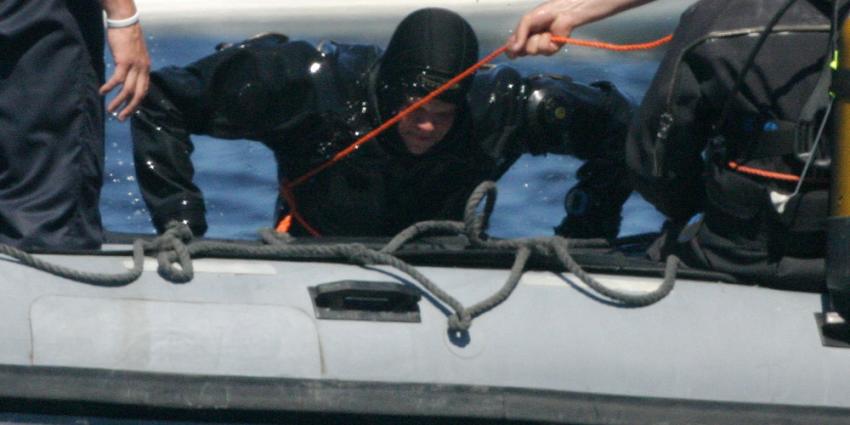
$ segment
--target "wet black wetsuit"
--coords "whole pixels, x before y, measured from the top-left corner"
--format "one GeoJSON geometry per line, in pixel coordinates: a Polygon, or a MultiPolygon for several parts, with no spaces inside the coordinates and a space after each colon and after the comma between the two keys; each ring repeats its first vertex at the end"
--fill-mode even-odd
{"type": "Polygon", "coordinates": [[[103,166],[103,105],[97,90],[103,79],[103,22],[101,4],[95,0],[3,0],[0,4],[0,242],[24,248],[98,248],[102,239],[101,220],[98,208],[103,166]]]}
{"type": "MultiPolygon", "coordinates": [[[[184,68],[167,68],[153,73],[150,93],[132,123],[136,168],[141,189],[158,231],[171,219],[187,221],[196,234],[205,232],[204,203],[200,190],[192,183],[191,134],[205,134],[220,138],[260,140],[276,154],[280,182],[294,180],[352,143],[356,138],[388,118],[377,101],[376,66],[382,55],[376,47],[323,43],[317,47],[304,42],[285,42],[278,37],[267,36],[230,47],[184,68]]],[[[464,203],[473,188],[485,179],[498,179],[522,153],[566,153],[588,158],[604,155],[609,146],[621,146],[633,107],[611,84],[581,85],[562,77],[521,78],[517,71],[505,65],[478,73],[461,105],[453,128],[445,138],[424,155],[414,156],[406,152],[394,128],[295,190],[299,212],[323,235],[391,236],[414,222],[435,219],[461,219],[464,203]],[[550,119],[557,105],[564,105],[567,119],[550,119]],[[547,102],[528,102],[533,92],[544,96],[547,102]]],[[[304,236],[305,230],[296,224],[291,233],[304,236]]]]}

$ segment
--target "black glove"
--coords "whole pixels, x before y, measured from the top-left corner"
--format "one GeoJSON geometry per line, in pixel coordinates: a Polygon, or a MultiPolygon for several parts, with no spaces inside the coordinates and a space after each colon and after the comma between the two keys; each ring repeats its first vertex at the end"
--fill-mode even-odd
{"type": "Polygon", "coordinates": [[[631,192],[624,167],[607,160],[595,159],[585,163],[579,170],[577,174],[579,182],[565,195],[564,206],[567,214],[559,226],[554,229],[556,234],[568,238],[598,238],[613,239],[617,237],[622,219],[622,207],[631,192]]]}

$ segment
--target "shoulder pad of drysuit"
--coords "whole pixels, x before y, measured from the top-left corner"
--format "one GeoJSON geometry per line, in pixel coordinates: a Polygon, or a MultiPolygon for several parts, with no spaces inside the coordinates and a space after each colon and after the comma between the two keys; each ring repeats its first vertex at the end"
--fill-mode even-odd
{"type": "MultiPolygon", "coordinates": [[[[508,65],[500,64],[498,65],[486,65],[476,72],[471,89],[479,92],[482,90],[486,91],[498,86],[506,86],[514,84],[522,83],[522,78],[519,72],[514,68],[508,65]]],[[[471,96],[473,91],[470,91],[471,96]]]]}
{"type": "Polygon", "coordinates": [[[317,50],[323,55],[330,57],[334,57],[342,59],[350,57],[359,58],[364,58],[373,61],[381,56],[383,50],[378,47],[373,45],[359,44],[347,44],[329,40],[321,41],[317,46],[317,50]]]}
{"type": "Polygon", "coordinates": [[[235,46],[242,47],[252,46],[250,47],[271,47],[287,43],[290,40],[288,36],[280,33],[272,32],[263,32],[255,35],[243,41],[237,43],[225,42],[218,43],[215,47],[216,52],[235,46]]]}
{"type": "Polygon", "coordinates": [[[467,96],[467,100],[474,120],[480,118],[495,106],[504,107],[518,107],[522,101],[523,79],[517,70],[507,65],[498,65],[477,71],[467,96]]]}
{"type": "Polygon", "coordinates": [[[332,41],[323,41],[317,45],[317,49],[323,57],[336,63],[339,70],[339,76],[350,76],[362,73],[370,69],[381,56],[382,50],[376,46],[372,45],[356,44],[345,44],[332,41]]]}

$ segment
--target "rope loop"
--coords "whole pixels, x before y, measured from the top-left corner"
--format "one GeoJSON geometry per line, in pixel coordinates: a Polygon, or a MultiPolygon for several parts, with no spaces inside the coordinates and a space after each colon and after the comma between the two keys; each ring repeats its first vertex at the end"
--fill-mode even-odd
{"type": "Polygon", "coordinates": [[[183,223],[171,222],[166,231],[151,241],[136,240],[133,245],[134,268],[130,271],[113,275],[82,272],[52,264],[9,246],[0,244],[0,253],[16,258],[23,264],[64,278],[100,286],[121,286],[135,281],[143,273],[145,253],[155,253],[158,261],[158,271],[163,278],[175,283],[189,282],[194,278],[192,258],[206,255],[263,259],[291,260],[297,258],[345,258],[358,265],[386,265],[406,273],[426,292],[452,310],[447,319],[450,331],[469,331],[474,319],[506,301],[518,285],[531,254],[557,258],[567,270],[593,290],[626,306],[646,306],[659,301],[668,295],[673,288],[679,262],[675,256],[668,257],[663,282],[655,291],[642,294],[618,291],[597,281],[578,265],[569,252],[572,246],[598,247],[600,241],[574,241],[559,237],[547,237],[506,240],[485,239],[484,230],[495,205],[496,187],[495,182],[484,182],[475,189],[467,204],[465,221],[437,221],[417,223],[404,230],[380,250],[373,250],[362,244],[292,244],[292,236],[279,234],[269,229],[259,231],[267,245],[255,246],[226,242],[204,241],[193,242],[191,230],[183,223]],[[514,250],[516,255],[510,274],[500,289],[469,308],[442,289],[416,268],[392,254],[404,244],[434,230],[467,236],[470,246],[502,250],[514,250]],[[476,210],[483,200],[485,205],[480,215],[476,210]]]}
{"type": "Polygon", "coordinates": [[[491,181],[485,181],[478,185],[471,194],[466,205],[465,210],[464,222],[466,235],[474,245],[484,245],[487,238],[486,230],[489,225],[489,219],[494,209],[497,193],[497,187],[495,182],[491,181]],[[483,211],[480,215],[476,211],[483,199],[485,203],[483,211]]]}
{"type": "Polygon", "coordinates": [[[194,276],[193,265],[190,253],[187,244],[191,242],[193,235],[189,226],[184,223],[175,221],[170,221],[166,227],[166,231],[151,243],[157,252],[158,270],[161,276],[170,281],[176,283],[186,283],[192,280],[194,276]]]}

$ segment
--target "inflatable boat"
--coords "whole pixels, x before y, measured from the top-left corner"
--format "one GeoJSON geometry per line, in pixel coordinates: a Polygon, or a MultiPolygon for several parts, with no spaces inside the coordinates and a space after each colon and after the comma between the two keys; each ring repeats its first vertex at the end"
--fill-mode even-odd
{"type": "MultiPolygon", "coordinates": [[[[829,310],[827,294],[756,287],[722,274],[653,263],[638,254],[654,235],[629,237],[612,243],[543,238],[510,241],[485,238],[481,220],[464,223],[424,223],[393,240],[355,239],[294,240],[266,232],[261,242],[194,239],[178,225],[159,237],[113,234],[102,250],[87,252],[46,251],[27,253],[0,246],[0,423],[185,423],[189,422],[314,423],[530,423],[614,424],[850,424],[850,336],[844,323],[829,310]]],[[[155,18],[155,0],[138,0],[141,9],[155,18]]],[[[165,15],[154,24],[169,25],[165,15]]],[[[163,11],[180,7],[171,1],[163,11]]]]}
{"type": "Polygon", "coordinates": [[[652,236],[626,238],[614,243],[543,238],[510,241],[487,239],[469,218],[466,223],[441,222],[421,223],[391,241],[331,239],[293,240],[268,231],[261,242],[193,240],[185,227],[175,226],[159,238],[112,235],[113,243],[94,253],[45,252],[30,254],[4,248],[1,264],[4,295],[0,304],[0,420],[17,423],[47,423],[81,417],[86,421],[129,419],[152,421],[305,421],[348,423],[494,423],[647,424],[666,423],[829,424],[850,422],[850,347],[844,328],[831,328],[824,294],[787,291],[744,285],[725,275],[650,262],[630,253],[646,243],[652,236]]]}

